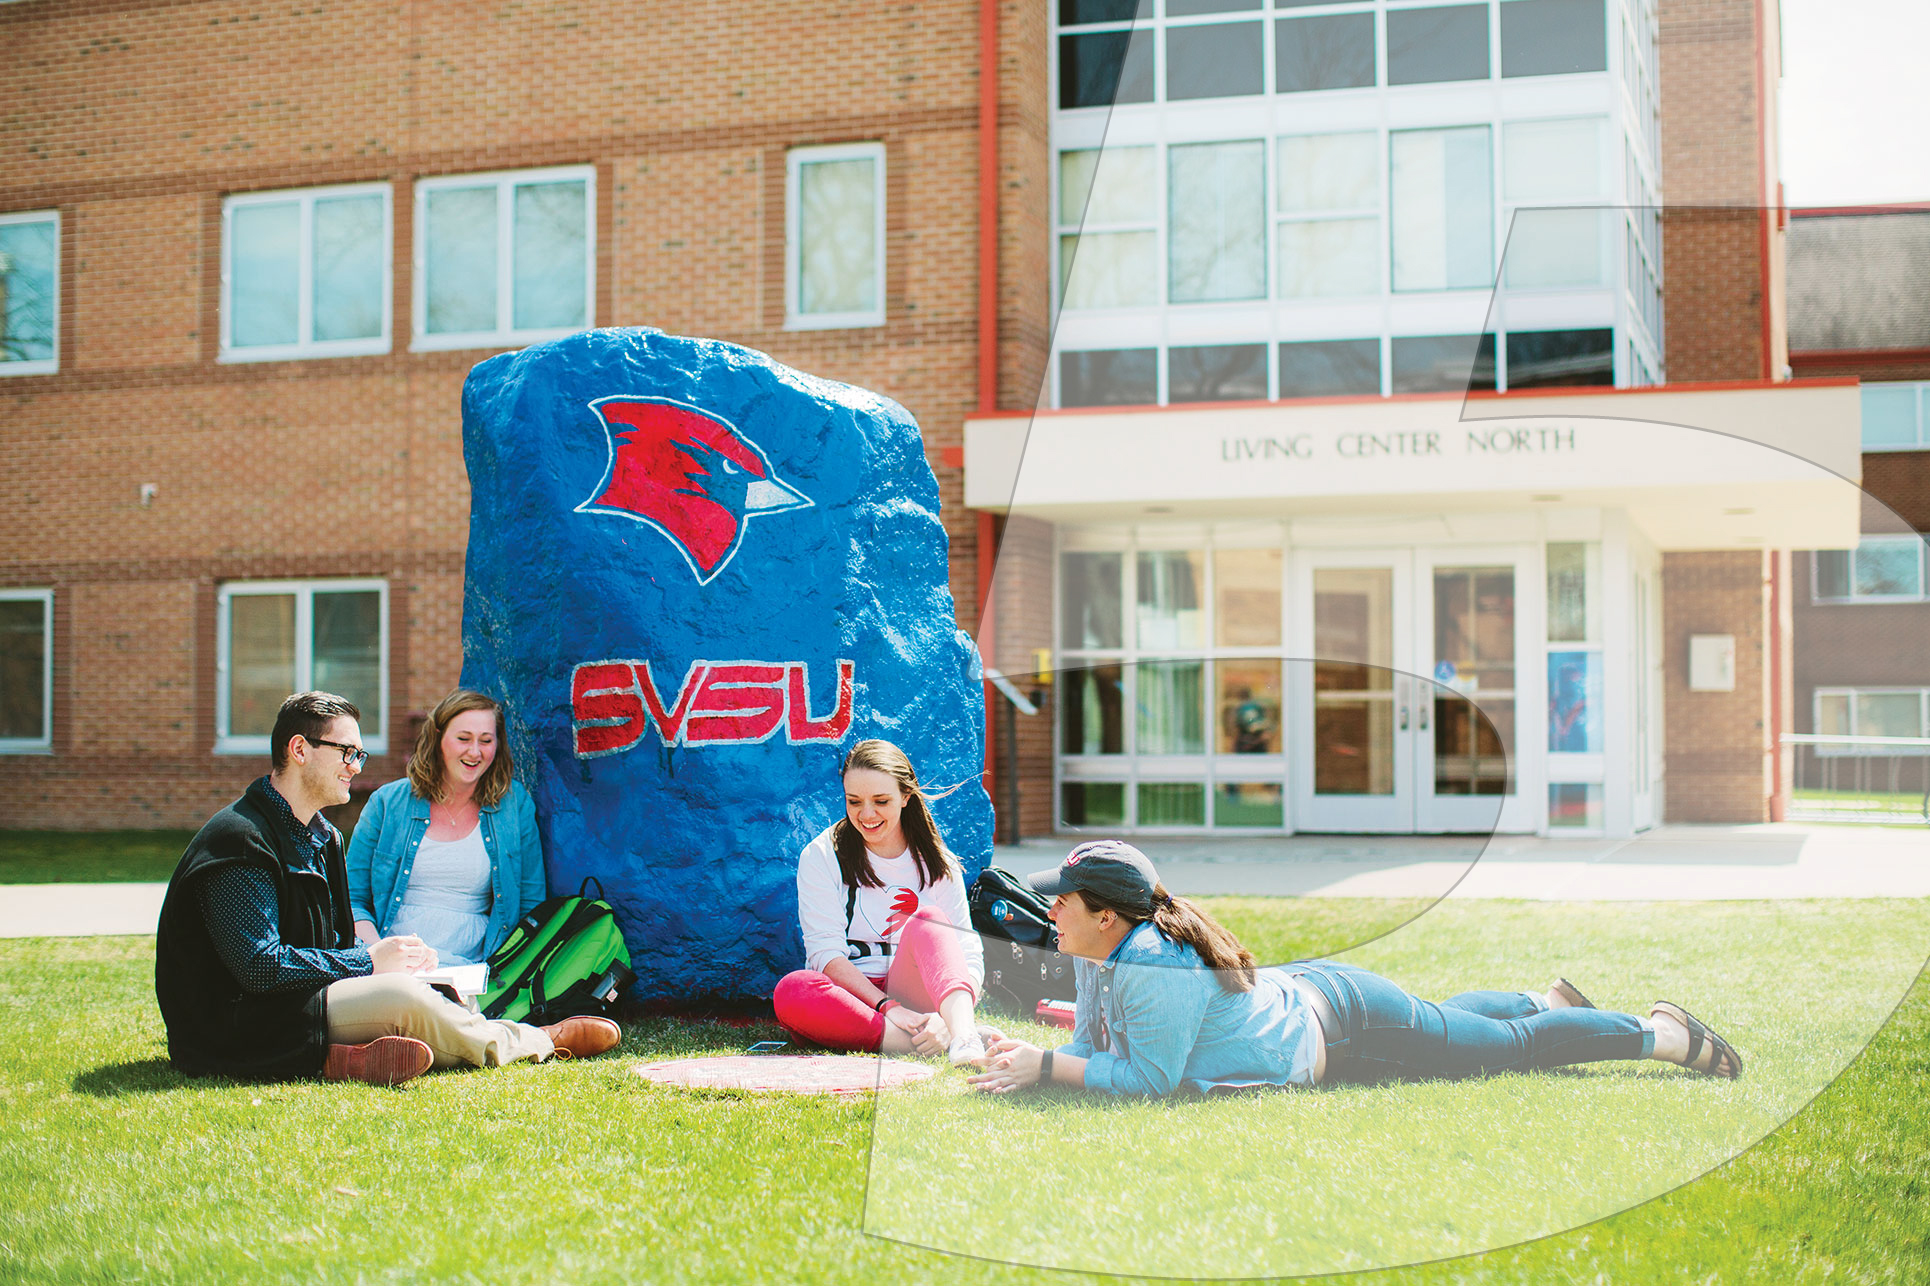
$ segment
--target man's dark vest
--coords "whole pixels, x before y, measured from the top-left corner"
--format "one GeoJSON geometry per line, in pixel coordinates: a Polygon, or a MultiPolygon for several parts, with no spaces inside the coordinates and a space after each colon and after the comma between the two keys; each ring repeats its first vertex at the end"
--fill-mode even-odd
{"type": "Polygon", "coordinates": [[[193,1075],[218,1074],[249,1078],[278,1079],[319,1073],[327,1052],[325,986],[262,994],[244,991],[217,953],[205,921],[201,889],[209,875],[227,865],[245,864],[268,872],[276,885],[282,941],[291,946],[340,949],[354,944],[345,865],[339,836],[331,839],[325,854],[326,879],[305,869],[292,837],[286,836],[259,780],[240,799],[211,818],[187,848],[170,881],[156,934],[156,993],[167,1030],[170,1060],[177,1069],[193,1075]]]}

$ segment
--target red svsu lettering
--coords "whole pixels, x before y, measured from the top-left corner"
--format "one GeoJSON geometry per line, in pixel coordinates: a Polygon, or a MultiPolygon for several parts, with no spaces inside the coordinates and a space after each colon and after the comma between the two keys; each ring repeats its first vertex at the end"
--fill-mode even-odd
{"type": "Polygon", "coordinates": [[[626,752],[652,731],[663,745],[761,744],[783,729],[787,744],[840,740],[850,728],[855,703],[855,663],[842,658],[836,662],[837,689],[828,714],[813,713],[808,662],[694,661],[677,680],[648,660],[604,660],[581,663],[573,671],[571,688],[574,752],[581,759],[626,752]]]}

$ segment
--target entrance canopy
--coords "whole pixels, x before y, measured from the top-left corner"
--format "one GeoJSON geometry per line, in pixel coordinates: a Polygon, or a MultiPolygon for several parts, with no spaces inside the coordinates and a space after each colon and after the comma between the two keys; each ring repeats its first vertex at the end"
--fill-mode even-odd
{"type": "Polygon", "coordinates": [[[1657,549],[1847,548],[1858,542],[1860,480],[1860,400],[1854,380],[1820,380],[1772,385],[1717,385],[1474,396],[1312,400],[1237,406],[1093,409],[986,416],[966,422],[965,503],[978,509],[1018,512],[1055,522],[1115,521],[1153,514],[1186,520],[1373,512],[1418,517],[1557,505],[1621,509],[1657,549]]]}

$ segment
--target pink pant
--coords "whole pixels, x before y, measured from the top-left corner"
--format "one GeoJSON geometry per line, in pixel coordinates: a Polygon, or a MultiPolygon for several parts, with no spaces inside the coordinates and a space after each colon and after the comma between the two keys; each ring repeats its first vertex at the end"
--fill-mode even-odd
{"type": "MultiPolygon", "coordinates": [[[[772,1001],[779,1023],[796,1035],[830,1048],[875,1052],[881,1047],[887,1019],[823,972],[805,968],[788,974],[777,982],[772,1001]]],[[[904,925],[882,988],[892,998],[921,1012],[933,1012],[950,993],[963,989],[976,1001],[977,991],[966,968],[957,930],[930,908],[919,908],[904,925]]]]}

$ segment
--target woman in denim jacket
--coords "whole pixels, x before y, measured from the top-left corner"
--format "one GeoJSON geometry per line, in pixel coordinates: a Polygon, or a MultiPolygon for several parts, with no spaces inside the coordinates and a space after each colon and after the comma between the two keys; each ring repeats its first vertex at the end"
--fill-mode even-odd
{"type": "Polygon", "coordinates": [[[441,700],[425,720],[405,777],[376,789],[356,824],[346,859],[356,936],[366,942],[401,933],[413,933],[433,948],[441,964],[481,962],[502,942],[518,919],[546,897],[546,876],[533,802],[526,789],[514,780],[499,704],[478,692],[457,689],[441,700]]]}
{"type": "Polygon", "coordinates": [[[1075,957],[1076,1015],[1072,1040],[1051,1051],[1001,1036],[992,1043],[990,1066],[971,1083],[997,1093],[1047,1081],[1121,1095],[1165,1095],[1182,1088],[1206,1092],[1261,1086],[1312,1085],[1343,1076],[1350,1080],[1465,1076],[1618,1059],[1657,1059],[1729,1079],[1741,1074],[1741,1060],[1732,1047],[1676,1005],[1660,1001],[1647,1019],[1596,1009],[1565,979],[1546,993],[1467,992],[1437,1004],[1414,997],[1389,981],[1356,966],[1318,959],[1259,969],[1251,953],[1195,904],[1169,895],[1143,853],[1118,841],[1097,841],[1076,847],[1059,868],[1028,877],[1034,890],[1056,897],[1052,911],[1061,949],[1075,957]]]}

